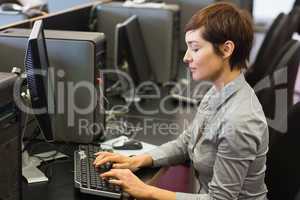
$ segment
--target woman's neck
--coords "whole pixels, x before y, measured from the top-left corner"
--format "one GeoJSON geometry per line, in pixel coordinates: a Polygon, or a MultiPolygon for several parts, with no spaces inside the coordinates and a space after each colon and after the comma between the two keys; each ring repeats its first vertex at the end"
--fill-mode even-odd
{"type": "Polygon", "coordinates": [[[241,74],[241,70],[239,68],[235,68],[231,70],[231,68],[229,67],[223,67],[224,70],[220,75],[213,83],[217,89],[217,90],[221,90],[226,85],[235,79],[241,74]]]}

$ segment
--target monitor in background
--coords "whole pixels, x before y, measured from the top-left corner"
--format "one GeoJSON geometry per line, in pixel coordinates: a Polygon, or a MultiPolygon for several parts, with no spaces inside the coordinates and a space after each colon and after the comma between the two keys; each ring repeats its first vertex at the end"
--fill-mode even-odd
{"type": "MultiPolygon", "coordinates": [[[[143,82],[152,80],[152,72],[142,33],[140,29],[137,16],[133,15],[123,22],[116,25],[115,34],[114,60],[114,64],[116,68],[128,74],[132,81],[135,87],[139,86],[143,82]]],[[[128,102],[139,101],[140,99],[132,87],[124,77],[119,76],[123,92],[122,95],[124,99],[128,102]]]]}
{"type": "Polygon", "coordinates": [[[137,16],[134,15],[126,20],[124,24],[125,30],[127,37],[129,46],[128,51],[129,51],[128,55],[129,65],[129,70],[130,70],[137,75],[133,77],[136,78],[136,84],[139,84],[145,81],[148,81],[152,79],[152,72],[147,54],[144,40],[139,24],[137,16]]]}
{"type": "Polygon", "coordinates": [[[51,87],[54,83],[50,83],[51,79],[48,72],[49,64],[48,58],[42,21],[40,20],[35,22],[29,38],[28,43],[25,59],[25,68],[27,76],[27,80],[28,88],[30,93],[32,110],[34,110],[34,114],[37,121],[40,129],[44,136],[47,141],[53,141],[54,137],[53,135],[52,120],[49,114],[49,110],[54,108],[54,101],[53,90],[51,87]]]}
{"type": "MultiPolygon", "coordinates": [[[[54,94],[52,88],[53,83],[51,83],[52,78],[50,77],[48,56],[43,27],[43,22],[40,20],[35,22],[29,37],[26,52],[24,63],[27,77],[27,83],[30,96],[30,100],[33,113],[41,132],[46,140],[49,142],[54,140],[52,117],[50,116],[51,110],[54,111],[54,94]]],[[[23,142],[22,144],[22,173],[29,183],[41,182],[48,181],[48,178],[37,168],[41,163],[39,157],[50,158],[50,160],[66,156],[55,151],[46,152],[34,157],[29,156],[28,152],[24,148],[23,142]]],[[[25,120],[24,130],[27,125],[28,121],[25,120]]],[[[27,116],[29,113],[25,113],[27,116]]]]}
{"type": "MultiPolygon", "coordinates": [[[[54,84],[55,110],[54,115],[49,115],[53,119],[53,123],[52,127],[55,141],[82,143],[90,143],[102,137],[105,126],[104,122],[103,101],[101,95],[99,96],[99,89],[104,85],[98,85],[97,81],[100,75],[99,70],[105,69],[106,51],[105,46],[105,37],[103,33],[93,32],[66,31],[54,30],[45,30],[45,32],[49,61],[51,66],[49,75],[54,76],[54,84]]],[[[4,71],[8,71],[15,66],[24,66],[24,53],[26,49],[31,29],[10,29],[0,33],[0,58],[2,65],[4,71]]],[[[32,132],[28,129],[25,134],[29,139],[32,132]]],[[[44,28],[47,27],[44,19],[44,28]]],[[[52,105],[50,101],[47,105],[52,105]]],[[[103,70],[103,75],[106,76],[103,70]]]]}

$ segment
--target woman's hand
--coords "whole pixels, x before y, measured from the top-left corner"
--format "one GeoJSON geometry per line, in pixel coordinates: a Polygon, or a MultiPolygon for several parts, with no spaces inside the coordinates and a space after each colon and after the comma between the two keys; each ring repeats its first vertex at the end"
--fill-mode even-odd
{"type": "Polygon", "coordinates": [[[94,162],[94,165],[97,167],[107,162],[112,162],[113,164],[112,168],[117,169],[129,169],[134,172],[135,171],[137,171],[140,167],[152,165],[152,158],[148,155],[142,155],[138,156],[130,157],[115,153],[107,152],[99,152],[95,154],[97,156],[94,162]]]}
{"type": "Polygon", "coordinates": [[[132,197],[139,200],[175,200],[176,198],[176,193],[158,188],[153,186],[148,185],[143,182],[128,169],[113,169],[109,171],[100,175],[101,177],[105,179],[109,179],[109,182],[113,184],[118,185],[122,188],[124,192],[126,192],[132,197]]]}
{"type": "Polygon", "coordinates": [[[128,169],[113,169],[109,171],[100,175],[101,177],[105,179],[109,179],[109,180],[110,183],[118,185],[126,192],[131,196],[137,199],[150,199],[151,191],[151,186],[148,185],[143,182],[128,169]],[[112,179],[109,178],[114,178],[112,179]]]}

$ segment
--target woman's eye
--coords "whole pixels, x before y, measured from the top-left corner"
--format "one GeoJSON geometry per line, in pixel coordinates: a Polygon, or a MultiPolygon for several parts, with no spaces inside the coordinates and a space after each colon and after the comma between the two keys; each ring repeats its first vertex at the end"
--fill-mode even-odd
{"type": "Polygon", "coordinates": [[[196,48],[191,50],[194,52],[197,52],[199,49],[200,48],[196,48]]]}

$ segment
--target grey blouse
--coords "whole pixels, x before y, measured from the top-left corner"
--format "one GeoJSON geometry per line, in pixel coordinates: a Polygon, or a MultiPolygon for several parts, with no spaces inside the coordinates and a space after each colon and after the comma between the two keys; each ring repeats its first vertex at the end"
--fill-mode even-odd
{"type": "Polygon", "coordinates": [[[203,99],[200,105],[193,121],[187,130],[186,130],[175,140],[162,145],[148,153],[153,158],[154,166],[163,166],[179,164],[187,160],[191,161],[195,174],[195,178],[199,185],[194,194],[182,193],[176,193],[176,200],[263,200],[267,199],[266,197],[267,189],[264,181],[266,166],[265,164],[269,138],[267,123],[261,106],[253,90],[246,82],[243,73],[238,77],[229,83],[219,91],[214,86],[209,90],[203,99]]]}

